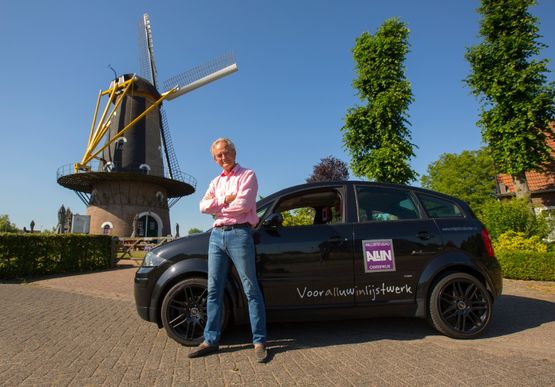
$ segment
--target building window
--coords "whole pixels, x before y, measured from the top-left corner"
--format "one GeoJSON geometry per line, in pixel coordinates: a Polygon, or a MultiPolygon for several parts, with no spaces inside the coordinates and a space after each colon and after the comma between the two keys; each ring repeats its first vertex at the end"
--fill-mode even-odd
{"type": "Polygon", "coordinates": [[[105,222],[101,225],[102,233],[105,235],[110,235],[112,231],[113,227],[113,224],[110,222],[105,222]]]}

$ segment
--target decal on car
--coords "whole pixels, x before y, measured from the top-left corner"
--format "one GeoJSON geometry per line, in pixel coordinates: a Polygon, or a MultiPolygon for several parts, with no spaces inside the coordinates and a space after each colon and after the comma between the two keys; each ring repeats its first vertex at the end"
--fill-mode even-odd
{"type": "Polygon", "coordinates": [[[304,288],[296,288],[298,295],[300,299],[308,298],[331,297],[345,297],[356,296],[361,297],[366,296],[373,301],[382,296],[386,296],[392,294],[412,294],[412,286],[405,284],[401,286],[395,285],[390,285],[383,282],[380,284],[370,284],[360,288],[356,286],[348,288],[342,288],[336,287],[321,289],[308,288],[306,285],[304,288]]]}
{"type": "Polygon", "coordinates": [[[385,272],[396,271],[395,264],[395,256],[393,247],[393,243],[391,239],[380,239],[378,240],[363,240],[362,243],[363,257],[365,272],[368,273],[385,272]]]}

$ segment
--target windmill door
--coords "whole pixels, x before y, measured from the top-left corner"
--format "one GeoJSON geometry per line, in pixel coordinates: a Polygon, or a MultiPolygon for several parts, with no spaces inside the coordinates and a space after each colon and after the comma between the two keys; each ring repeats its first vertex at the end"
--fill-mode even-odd
{"type": "Polygon", "coordinates": [[[140,237],[155,237],[159,236],[158,231],[159,226],[155,218],[149,215],[144,215],[139,218],[137,225],[137,235],[140,237]]]}

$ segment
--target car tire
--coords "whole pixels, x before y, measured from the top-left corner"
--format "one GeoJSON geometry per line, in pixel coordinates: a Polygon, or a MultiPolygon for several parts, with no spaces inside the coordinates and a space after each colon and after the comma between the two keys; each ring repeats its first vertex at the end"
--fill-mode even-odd
{"type": "MultiPolygon", "coordinates": [[[[163,300],[161,310],[161,317],[162,323],[169,337],[182,344],[188,346],[194,346],[200,344],[203,340],[204,330],[207,320],[207,279],[195,277],[186,279],[181,281],[176,284],[168,291],[163,300]]],[[[229,313],[229,304],[226,296],[224,294],[224,307],[222,313],[222,332],[227,324],[229,313]]]]}
{"type": "Polygon", "coordinates": [[[435,283],[429,299],[429,319],[433,327],[438,331],[449,337],[459,339],[470,339],[479,336],[489,324],[492,318],[492,298],[483,284],[475,277],[466,273],[452,273],[444,276],[435,283]]]}

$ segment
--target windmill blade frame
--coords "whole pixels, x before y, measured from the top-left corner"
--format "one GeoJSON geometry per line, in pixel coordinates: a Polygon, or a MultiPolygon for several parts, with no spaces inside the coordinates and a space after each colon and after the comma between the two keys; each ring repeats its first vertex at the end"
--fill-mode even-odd
{"type": "MultiPolygon", "coordinates": [[[[164,158],[169,176],[172,180],[184,181],[195,186],[196,186],[196,179],[189,175],[182,172],[179,166],[178,159],[175,152],[169,128],[167,117],[164,109],[160,108],[160,112],[161,128],[160,127],[161,133],[162,143],[164,151],[164,158]]],[[[182,197],[174,197],[168,199],[168,206],[170,208],[178,202],[182,197]]]]}
{"type": "Polygon", "coordinates": [[[140,75],[154,85],[155,88],[158,88],[157,70],[154,58],[154,47],[149,16],[146,12],[138,24],[138,35],[139,63],[140,75]]]}
{"type": "Polygon", "coordinates": [[[173,88],[177,88],[176,92],[171,94],[167,99],[171,100],[223,77],[238,71],[238,68],[233,54],[229,53],[203,64],[195,67],[185,72],[172,77],[165,81],[163,84],[165,90],[169,90],[173,88]]]}
{"type": "Polygon", "coordinates": [[[179,166],[177,157],[175,153],[172,141],[167,118],[165,110],[161,108],[160,110],[161,128],[161,135],[164,152],[165,160],[167,167],[168,173],[170,178],[177,178],[177,176],[180,172],[180,168],[179,166]]]}

